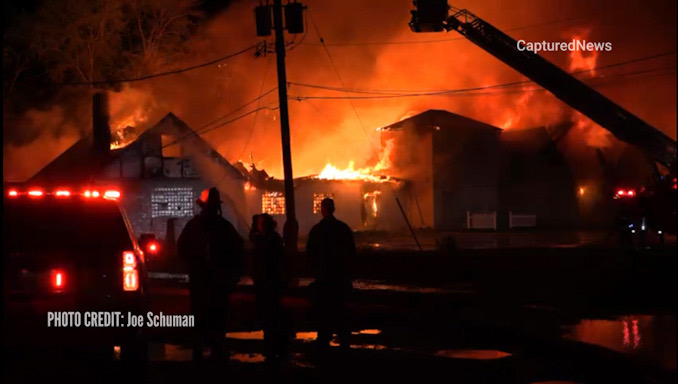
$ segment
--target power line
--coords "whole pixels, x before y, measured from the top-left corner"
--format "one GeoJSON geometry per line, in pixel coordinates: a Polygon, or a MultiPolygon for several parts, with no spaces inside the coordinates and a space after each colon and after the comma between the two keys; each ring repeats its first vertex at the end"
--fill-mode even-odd
{"type": "Polygon", "coordinates": [[[224,122],[216,126],[200,131],[194,131],[188,134],[181,138],[175,140],[161,147],[164,148],[174,145],[178,144],[189,139],[209,132],[232,123],[252,114],[265,109],[272,110],[276,110],[280,107],[277,106],[273,107],[266,106],[262,106],[255,109],[246,113],[240,115],[234,118],[224,122]]]}
{"type": "MultiPolygon", "coordinates": [[[[320,43],[304,43],[304,45],[315,46],[320,46],[324,45],[329,46],[364,46],[387,45],[398,45],[417,44],[440,43],[467,39],[464,37],[456,37],[454,38],[432,40],[416,40],[394,41],[370,42],[358,42],[320,43]]],[[[559,23],[588,18],[587,16],[578,16],[576,17],[572,17],[560,19],[529,25],[511,28],[504,31],[508,32],[512,32],[520,30],[535,28],[559,23]]]]}
{"type": "Polygon", "coordinates": [[[235,109],[215,119],[210,122],[203,125],[199,128],[183,136],[178,138],[174,141],[163,146],[163,148],[179,143],[191,137],[195,136],[196,132],[201,132],[211,125],[212,125],[245,108],[251,104],[261,99],[271,93],[278,89],[275,87],[255,98],[256,99],[251,100],[235,109]]]}
{"type": "MultiPolygon", "coordinates": [[[[253,136],[254,130],[257,122],[258,112],[256,112],[254,117],[250,131],[246,142],[240,154],[237,159],[238,160],[242,157],[246,150],[253,136]]],[[[260,101],[264,95],[263,92],[265,84],[266,77],[268,70],[269,65],[271,60],[270,59],[266,61],[266,64],[262,78],[260,90],[260,95],[257,101],[257,107],[261,106],[260,105],[260,101]]]]}
{"type": "MultiPolygon", "coordinates": [[[[328,48],[326,45],[312,16],[309,11],[309,16],[320,41],[323,45],[324,50],[327,55],[331,65],[343,89],[345,90],[347,89],[343,80],[336,66],[328,48]]],[[[374,147],[361,119],[353,103],[349,101],[353,111],[361,127],[367,138],[369,144],[374,153],[378,158],[377,152],[374,147]]]]}
{"type": "MultiPolygon", "coordinates": [[[[382,97],[364,97],[302,96],[292,97],[297,100],[308,98],[317,99],[357,99],[388,98],[417,96],[429,96],[480,91],[489,89],[513,87],[534,83],[532,80],[519,81],[492,85],[488,86],[459,89],[425,90],[394,90],[372,89],[352,89],[329,86],[291,82],[288,84],[304,87],[351,93],[359,93],[375,95],[379,95],[382,97]]],[[[581,74],[598,70],[607,69],[653,59],[674,54],[677,52],[674,50],[612,64],[583,70],[570,72],[571,75],[581,74]]]]}
{"type": "Polygon", "coordinates": [[[89,86],[96,85],[113,84],[137,82],[159,77],[172,75],[182,73],[196,69],[206,67],[223,61],[242,54],[251,50],[258,48],[260,44],[255,44],[234,53],[207,62],[184,68],[170,71],[137,77],[122,79],[113,79],[88,82],[74,82],[51,84],[55,86],[89,86]]]}
{"type": "MultiPolygon", "coordinates": [[[[482,90],[495,89],[501,85],[495,85],[497,86],[481,87],[474,89],[460,89],[435,92],[415,93],[408,93],[388,95],[360,96],[291,96],[289,98],[297,101],[316,100],[364,100],[385,99],[415,97],[438,96],[458,96],[456,97],[467,96],[498,95],[505,94],[517,94],[531,92],[543,92],[548,90],[541,88],[515,89],[516,90],[505,89],[488,92],[482,92],[482,90]]],[[[655,69],[639,71],[613,75],[605,77],[590,77],[583,80],[595,79],[599,79],[603,80],[615,77],[661,71],[663,70],[676,69],[672,67],[664,67],[655,69]]],[[[652,76],[666,76],[674,73],[665,73],[663,74],[657,74],[652,76]]]]}

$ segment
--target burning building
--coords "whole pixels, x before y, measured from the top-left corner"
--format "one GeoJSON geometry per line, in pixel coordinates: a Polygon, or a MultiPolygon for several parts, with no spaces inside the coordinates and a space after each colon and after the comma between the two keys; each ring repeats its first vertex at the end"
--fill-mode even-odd
{"type": "Polygon", "coordinates": [[[441,110],[429,110],[380,129],[383,145],[389,140],[394,140],[394,150],[396,155],[392,163],[393,176],[411,181],[411,192],[414,203],[409,211],[411,222],[418,226],[447,230],[467,228],[469,214],[496,212],[498,207],[498,165],[500,129],[453,113],[441,110]]]}
{"type": "Polygon", "coordinates": [[[95,110],[94,127],[92,134],[81,139],[32,177],[29,182],[41,185],[79,185],[84,184],[113,185],[123,190],[122,203],[137,234],[152,233],[161,239],[167,238],[168,250],[172,250],[174,241],[185,224],[196,212],[196,199],[204,189],[216,185],[220,190],[224,203],[222,207],[224,216],[232,222],[242,234],[248,231],[247,213],[239,210],[245,203],[244,189],[245,177],[180,119],[171,113],[138,136],[125,143],[111,144],[111,134],[106,121],[100,121],[95,110]]]}
{"type": "MultiPolygon", "coordinates": [[[[390,171],[395,176],[409,181],[409,193],[414,203],[408,206],[409,221],[418,227],[430,227],[442,230],[453,230],[474,228],[499,229],[520,226],[567,227],[574,225],[577,217],[577,190],[572,173],[550,132],[544,128],[503,130],[447,111],[429,110],[380,129],[384,145],[393,139],[395,154],[390,171]]],[[[564,127],[553,131],[563,131],[564,127]]]]}
{"type": "MultiPolygon", "coordinates": [[[[296,213],[300,234],[307,234],[313,225],[321,219],[320,202],[325,198],[332,198],[337,206],[336,216],[355,230],[396,230],[406,228],[407,224],[398,204],[405,208],[409,205],[408,186],[406,182],[386,176],[377,176],[354,170],[341,171],[327,167],[325,171],[317,175],[295,178],[294,183],[295,191],[296,213]],[[327,172],[333,170],[339,172],[327,172]]],[[[285,221],[285,201],[283,181],[267,177],[263,171],[257,170],[254,166],[248,171],[240,164],[235,164],[248,178],[246,193],[248,211],[272,214],[280,224],[285,221]]]]}

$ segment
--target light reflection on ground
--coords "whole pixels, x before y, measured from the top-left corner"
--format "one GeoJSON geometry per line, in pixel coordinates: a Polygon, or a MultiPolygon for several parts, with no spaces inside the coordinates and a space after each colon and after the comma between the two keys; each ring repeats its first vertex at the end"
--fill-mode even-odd
{"type": "Polygon", "coordinates": [[[264,340],[264,335],[263,330],[255,330],[257,331],[237,332],[232,332],[226,333],[226,338],[242,340],[264,340]]]}
{"type": "Polygon", "coordinates": [[[233,353],[229,356],[231,360],[236,361],[243,363],[263,363],[266,359],[263,354],[255,353],[233,353]]]}
{"type": "Polygon", "coordinates": [[[676,319],[671,316],[630,315],[612,319],[585,319],[572,326],[564,327],[565,332],[564,337],[570,339],[597,345],[620,352],[656,362],[669,369],[676,370],[676,343],[667,341],[676,339],[676,319]]]}
{"type": "Polygon", "coordinates": [[[510,356],[513,354],[497,350],[440,350],[435,353],[436,356],[459,359],[489,360],[505,358],[510,356]]]}

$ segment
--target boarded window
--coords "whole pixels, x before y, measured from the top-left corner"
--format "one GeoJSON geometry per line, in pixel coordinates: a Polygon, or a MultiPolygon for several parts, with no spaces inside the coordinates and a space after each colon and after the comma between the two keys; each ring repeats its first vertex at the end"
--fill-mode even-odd
{"type": "Polygon", "coordinates": [[[326,198],[333,198],[333,194],[318,193],[314,193],[313,202],[313,214],[320,214],[321,212],[321,202],[326,198]]]}
{"type": "Polygon", "coordinates": [[[273,215],[285,215],[285,200],[283,192],[267,192],[262,195],[262,212],[267,213],[273,215]]]}
{"type": "Polygon", "coordinates": [[[152,218],[163,217],[189,217],[193,216],[193,188],[179,187],[170,188],[155,188],[151,198],[151,210],[152,218]]]}

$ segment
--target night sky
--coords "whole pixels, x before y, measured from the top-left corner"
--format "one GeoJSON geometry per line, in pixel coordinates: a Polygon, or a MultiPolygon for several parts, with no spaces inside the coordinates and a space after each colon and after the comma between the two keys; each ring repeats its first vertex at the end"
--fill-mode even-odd
{"type": "MultiPolygon", "coordinates": [[[[467,89],[524,80],[520,74],[455,33],[415,34],[407,27],[412,7],[410,0],[348,1],[310,1],[303,2],[308,5],[306,35],[285,36],[290,45],[287,59],[290,102],[294,174],[303,175],[320,171],[328,162],[344,168],[353,160],[357,167],[368,166],[379,143],[376,128],[429,109],[446,109],[508,130],[572,122],[579,131],[572,141],[591,147],[614,147],[615,139],[545,92],[502,92],[493,95],[413,96],[390,99],[381,98],[347,99],[350,94],[326,88],[353,88],[372,92],[385,90],[418,91],[467,89]]],[[[615,1],[529,1],[453,1],[452,6],[467,9],[516,39],[531,41],[568,41],[574,38],[613,43],[613,51],[577,57],[561,52],[546,52],[543,56],[567,71],[591,70],[581,79],[671,137],[676,138],[676,3],[664,1],[630,1],[621,6],[615,1]]],[[[133,83],[121,83],[111,95],[111,128],[131,124],[138,132],[152,125],[171,111],[196,129],[253,101],[243,112],[277,105],[277,92],[265,93],[276,87],[274,54],[256,58],[249,52],[211,66],[176,75],[133,83]]],[[[3,92],[3,152],[5,179],[22,179],[30,176],[89,130],[89,90],[85,87],[71,87],[65,91],[43,76],[39,64],[17,82],[17,93],[35,95],[27,99],[3,92]]],[[[173,69],[203,63],[235,52],[264,40],[255,36],[253,9],[257,1],[203,1],[198,8],[202,13],[179,48],[183,52],[162,68],[173,69]]],[[[278,112],[264,109],[203,135],[229,162],[249,157],[250,151],[258,165],[274,175],[281,176],[278,112]]],[[[28,25],[39,2],[5,2],[5,39],[23,11],[28,25]]]]}

